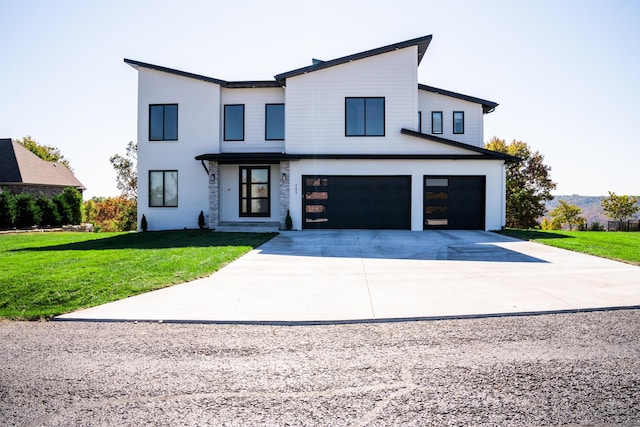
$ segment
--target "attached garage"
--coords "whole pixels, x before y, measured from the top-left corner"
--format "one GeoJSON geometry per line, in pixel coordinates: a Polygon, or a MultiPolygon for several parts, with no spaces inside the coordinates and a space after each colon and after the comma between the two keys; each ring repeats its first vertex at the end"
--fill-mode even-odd
{"type": "Polygon", "coordinates": [[[424,176],[424,229],[450,229],[485,230],[485,222],[486,176],[424,176]]]}
{"type": "Polygon", "coordinates": [[[411,176],[314,176],[304,175],[302,179],[303,183],[303,229],[411,229],[411,176]]]}

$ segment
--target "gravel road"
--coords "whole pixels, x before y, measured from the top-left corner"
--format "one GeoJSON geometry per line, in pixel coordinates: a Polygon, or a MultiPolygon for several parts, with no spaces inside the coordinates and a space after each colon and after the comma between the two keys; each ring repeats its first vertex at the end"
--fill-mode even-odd
{"type": "Polygon", "coordinates": [[[259,326],[134,323],[0,322],[0,425],[326,425],[349,426],[426,425],[458,425],[543,426],[554,425],[640,426],[640,311],[613,311],[573,314],[438,321],[322,326],[259,326]]]}

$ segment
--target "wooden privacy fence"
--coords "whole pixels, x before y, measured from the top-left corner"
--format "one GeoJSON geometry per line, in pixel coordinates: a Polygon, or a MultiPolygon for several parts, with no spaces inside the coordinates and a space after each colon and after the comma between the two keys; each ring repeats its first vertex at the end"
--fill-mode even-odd
{"type": "Polygon", "coordinates": [[[640,231],[640,220],[629,220],[625,221],[608,221],[607,226],[607,231],[640,231]]]}

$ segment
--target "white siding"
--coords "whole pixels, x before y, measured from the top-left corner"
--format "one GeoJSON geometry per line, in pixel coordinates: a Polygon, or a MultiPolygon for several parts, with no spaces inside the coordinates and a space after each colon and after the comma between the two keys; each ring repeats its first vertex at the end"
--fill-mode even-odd
{"type": "Polygon", "coordinates": [[[411,189],[411,229],[415,231],[423,231],[423,175],[475,175],[486,176],[486,219],[485,226],[487,230],[499,230],[504,224],[504,183],[503,162],[489,160],[467,161],[441,160],[397,160],[388,161],[366,160],[305,160],[290,163],[290,211],[295,229],[302,229],[302,175],[408,175],[412,176],[411,189]]]}
{"type": "Polygon", "coordinates": [[[265,141],[265,104],[285,103],[284,88],[247,88],[237,89],[223,88],[221,97],[220,132],[220,136],[222,152],[282,152],[284,148],[284,141],[265,141]],[[244,141],[224,141],[224,104],[243,104],[245,112],[244,141]]]}
{"type": "Polygon", "coordinates": [[[431,111],[442,111],[443,115],[443,134],[434,134],[437,136],[480,147],[484,146],[483,133],[483,113],[481,104],[471,102],[452,97],[423,90],[418,90],[419,102],[419,109],[422,113],[422,133],[431,134],[431,111]],[[464,111],[464,134],[453,134],[453,111],[464,111]]]}
{"type": "Polygon", "coordinates": [[[291,153],[412,153],[419,152],[422,146],[414,140],[399,138],[401,128],[415,129],[417,125],[417,46],[406,48],[286,79],[286,152],[291,153]],[[385,137],[345,137],[345,97],[385,97],[385,137]]]}
{"type": "Polygon", "coordinates": [[[138,224],[145,213],[150,230],[193,228],[197,228],[197,217],[201,210],[208,215],[208,177],[202,166],[195,158],[198,154],[219,152],[219,107],[220,89],[218,85],[197,80],[151,70],[139,67],[138,96],[138,224]],[[148,178],[150,170],[178,170],[178,207],[149,207],[149,187],[148,178]],[[149,104],[171,104],[178,103],[178,141],[149,141],[149,104]]]}

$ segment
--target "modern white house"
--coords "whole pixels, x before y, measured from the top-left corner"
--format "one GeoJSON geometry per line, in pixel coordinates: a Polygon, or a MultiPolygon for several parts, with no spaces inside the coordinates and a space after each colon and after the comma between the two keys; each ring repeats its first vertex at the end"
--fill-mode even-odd
{"type": "Polygon", "coordinates": [[[498,103],[417,83],[417,70],[433,36],[429,35],[327,61],[314,60],[312,65],[280,74],[267,81],[226,81],[129,59],[123,60],[138,71],[138,220],[145,214],[149,230],[196,228],[199,212],[204,211],[208,227],[226,231],[238,225],[262,225],[284,228],[288,211],[295,230],[316,229],[469,229],[486,230],[501,229],[505,223],[505,165],[519,159],[483,148],[483,119],[498,103]]]}

